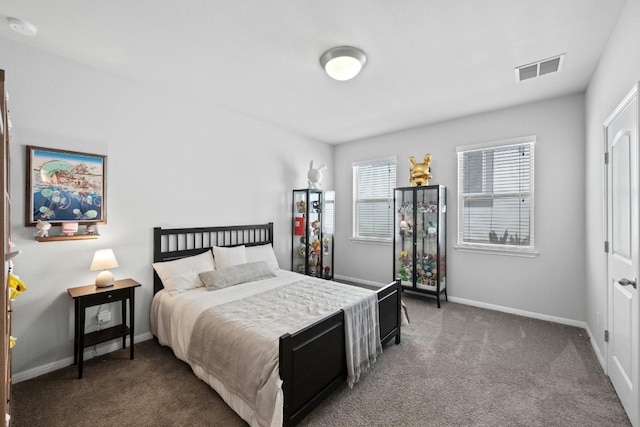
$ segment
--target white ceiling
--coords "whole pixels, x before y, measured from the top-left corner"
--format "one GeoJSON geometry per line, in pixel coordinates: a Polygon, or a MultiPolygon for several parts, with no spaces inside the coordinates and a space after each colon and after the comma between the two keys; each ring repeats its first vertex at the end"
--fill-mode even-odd
{"type": "Polygon", "coordinates": [[[626,0],[392,0],[183,0],[0,0],[1,36],[169,91],[206,99],[220,107],[327,143],[339,143],[542,99],[584,91],[626,0]],[[369,62],[358,77],[345,83],[331,80],[319,66],[319,58],[328,48],[350,44],[367,52],[369,62]],[[563,71],[517,83],[514,68],[566,52],[563,71]],[[5,23],[9,15],[29,21],[40,30],[32,39],[13,32],[5,23]]]}

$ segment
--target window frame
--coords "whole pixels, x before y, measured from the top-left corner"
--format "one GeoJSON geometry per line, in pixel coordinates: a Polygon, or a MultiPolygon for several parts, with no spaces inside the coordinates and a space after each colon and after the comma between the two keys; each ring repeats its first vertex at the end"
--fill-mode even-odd
{"type": "MultiPolygon", "coordinates": [[[[535,147],[538,138],[534,135],[520,137],[456,147],[457,155],[457,170],[458,188],[457,201],[458,205],[457,214],[457,241],[455,246],[456,250],[462,251],[526,257],[534,257],[538,254],[535,248],[535,147]],[[529,224],[530,232],[528,246],[488,243],[473,243],[464,241],[465,207],[465,201],[475,199],[464,193],[464,173],[462,169],[463,161],[461,157],[466,153],[476,151],[481,152],[486,150],[511,146],[521,146],[526,144],[529,149],[529,190],[513,193],[508,196],[502,195],[494,196],[493,192],[489,193],[492,199],[491,203],[495,200],[502,198],[527,195],[529,199],[529,224]]],[[[495,177],[492,172],[491,181],[495,177]]],[[[484,175],[481,179],[487,179],[484,175]]]]}
{"type": "Polygon", "coordinates": [[[394,191],[397,186],[397,156],[384,157],[360,161],[352,162],[352,227],[351,240],[354,241],[368,243],[391,244],[393,242],[394,230],[394,191]],[[363,166],[370,166],[377,163],[382,163],[393,164],[394,168],[394,176],[389,178],[389,193],[387,198],[358,199],[359,175],[359,168],[363,166]],[[363,201],[374,202],[386,201],[389,205],[389,233],[388,237],[375,237],[357,235],[360,229],[359,210],[358,205],[363,203],[363,201]]]}

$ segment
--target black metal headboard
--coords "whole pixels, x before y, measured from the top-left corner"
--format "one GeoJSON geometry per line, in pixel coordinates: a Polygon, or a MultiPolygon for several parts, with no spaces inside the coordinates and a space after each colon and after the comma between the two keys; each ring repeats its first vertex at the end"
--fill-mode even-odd
{"type": "MultiPolygon", "coordinates": [[[[154,227],[154,243],[153,262],[162,262],[199,254],[205,252],[214,246],[225,246],[229,247],[242,245],[251,246],[266,244],[273,244],[273,222],[265,224],[228,226],[164,229],[160,227],[154,227]]],[[[163,289],[163,284],[154,270],[154,294],[163,289]]]]}

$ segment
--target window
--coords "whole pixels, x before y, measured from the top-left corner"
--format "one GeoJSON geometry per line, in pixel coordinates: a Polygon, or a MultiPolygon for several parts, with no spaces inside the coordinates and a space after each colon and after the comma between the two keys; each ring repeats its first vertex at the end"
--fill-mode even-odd
{"type": "Polygon", "coordinates": [[[534,253],[534,150],[535,136],[521,138],[471,146],[458,147],[458,249],[474,249],[501,252],[524,253],[534,253]]]}
{"type": "Polygon", "coordinates": [[[390,241],[393,237],[393,221],[394,189],[396,185],[396,159],[393,157],[355,163],[352,164],[353,174],[353,238],[371,241],[390,241]]]}

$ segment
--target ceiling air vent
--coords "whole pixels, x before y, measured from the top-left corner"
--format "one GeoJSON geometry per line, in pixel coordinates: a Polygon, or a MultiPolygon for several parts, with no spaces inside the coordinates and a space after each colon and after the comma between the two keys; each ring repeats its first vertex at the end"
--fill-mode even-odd
{"type": "Polygon", "coordinates": [[[518,82],[548,74],[561,71],[563,65],[565,54],[563,54],[558,56],[547,59],[515,68],[516,78],[518,82]]]}

